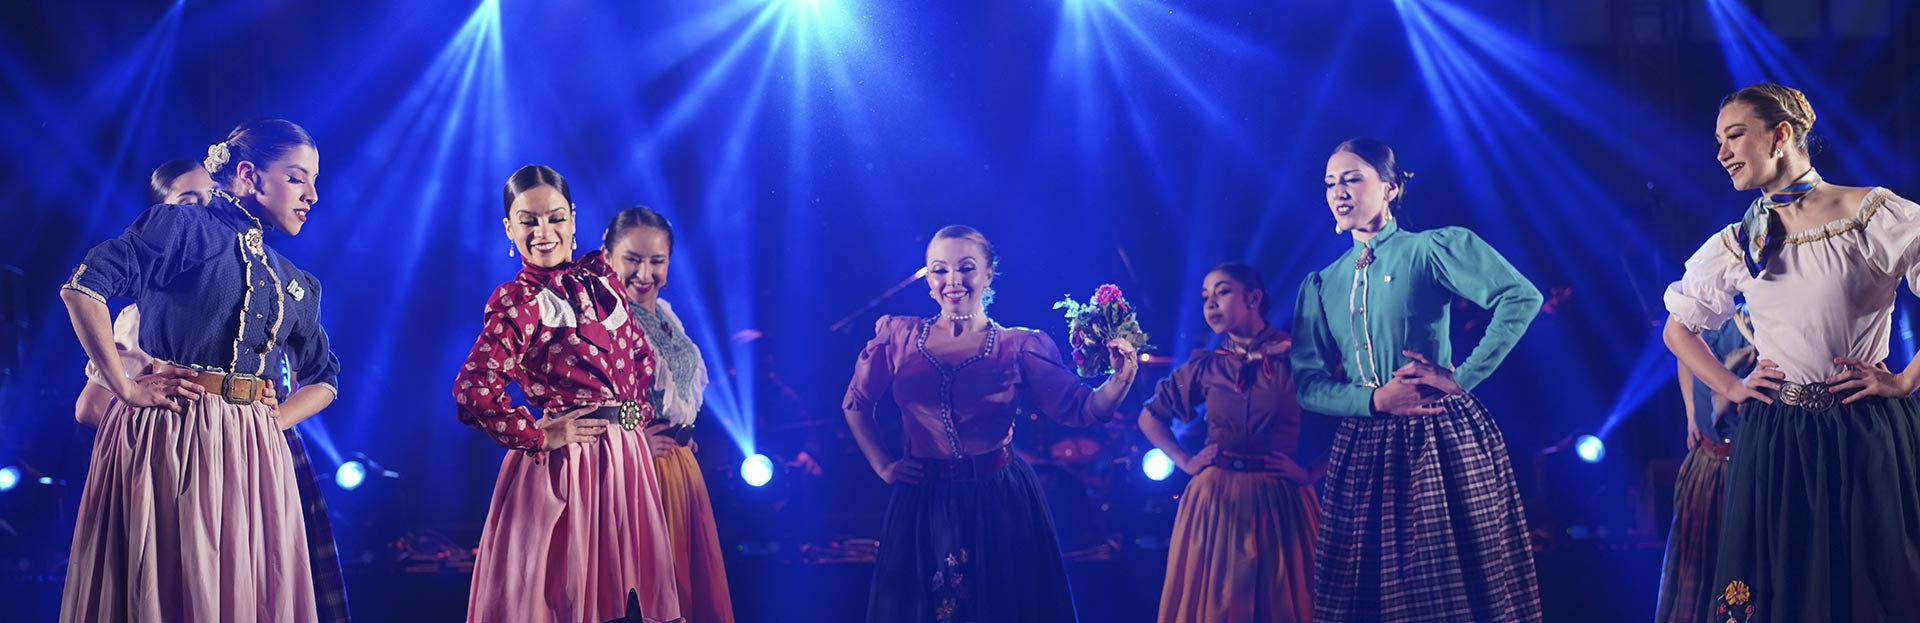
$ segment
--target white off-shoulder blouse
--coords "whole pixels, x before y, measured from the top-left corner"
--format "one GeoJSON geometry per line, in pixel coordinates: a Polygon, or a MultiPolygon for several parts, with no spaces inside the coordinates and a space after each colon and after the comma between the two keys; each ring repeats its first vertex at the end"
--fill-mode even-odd
{"type": "Polygon", "coordinates": [[[1761,357],[1776,362],[1791,383],[1819,382],[1840,370],[1831,360],[1842,355],[1877,364],[1888,355],[1892,312],[1900,279],[1906,278],[1911,289],[1920,275],[1920,206],[1884,188],[1871,188],[1854,215],[1787,238],[1760,277],[1753,277],[1745,265],[1735,225],[1730,225],[1708,240],[1686,263],[1684,276],[1668,288],[1663,301],[1676,320],[1694,331],[1720,326],[1734,314],[1735,295],[1743,295],[1753,320],[1754,342],[1761,357]]]}

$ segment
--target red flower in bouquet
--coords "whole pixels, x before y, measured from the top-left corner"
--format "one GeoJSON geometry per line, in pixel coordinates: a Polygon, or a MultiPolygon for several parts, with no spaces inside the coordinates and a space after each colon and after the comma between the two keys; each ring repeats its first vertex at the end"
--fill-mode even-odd
{"type": "Polygon", "coordinates": [[[1105,284],[1098,287],[1089,303],[1080,303],[1069,296],[1054,305],[1054,309],[1065,309],[1070,331],[1069,344],[1073,351],[1073,358],[1078,374],[1086,376],[1111,373],[1113,369],[1107,344],[1114,339],[1124,339],[1140,350],[1146,346],[1149,336],[1141,330],[1132,308],[1126,301],[1120,288],[1112,284],[1105,284]]]}

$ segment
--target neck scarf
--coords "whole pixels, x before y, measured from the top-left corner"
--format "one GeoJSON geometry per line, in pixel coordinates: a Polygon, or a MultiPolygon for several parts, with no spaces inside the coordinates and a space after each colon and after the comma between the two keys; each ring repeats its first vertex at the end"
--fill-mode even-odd
{"type": "Polygon", "coordinates": [[[1775,193],[1768,194],[1764,193],[1751,204],[1744,215],[1736,233],[1743,242],[1744,259],[1751,276],[1757,278],[1764,273],[1769,254],[1783,242],[1782,227],[1778,222],[1778,210],[1799,200],[1823,182],[1816,170],[1810,169],[1792,184],[1775,193]]]}

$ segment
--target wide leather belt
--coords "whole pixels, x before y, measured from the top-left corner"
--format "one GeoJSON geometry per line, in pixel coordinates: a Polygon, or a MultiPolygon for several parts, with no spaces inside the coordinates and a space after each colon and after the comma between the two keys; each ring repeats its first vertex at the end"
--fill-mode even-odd
{"type": "Polygon", "coordinates": [[[191,380],[205,389],[218,395],[229,404],[244,406],[259,402],[269,381],[256,375],[223,373],[200,370],[196,370],[191,380]]]}
{"type": "Polygon", "coordinates": [[[672,438],[678,446],[687,447],[692,440],[693,424],[687,424],[685,425],[674,425],[651,433],[655,436],[672,438]]]}
{"type": "Polygon", "coordinates": [[[603,406],[593,411],[581,415],[580,418],[601,419],[615,423],[625,430],[630,431],[636,430],[645,423],[646,419],[645,409],[636,401],[626,401],[618,404],[603,406]]]}
{"type": "Polygon", "coordinates": [[[1730,459],[1731,453],[1731,439],[1724,442],[1716,440],[1710,437],[1702,437],[1699,444],[1717,458],[1724,460],[1730,459]]]}

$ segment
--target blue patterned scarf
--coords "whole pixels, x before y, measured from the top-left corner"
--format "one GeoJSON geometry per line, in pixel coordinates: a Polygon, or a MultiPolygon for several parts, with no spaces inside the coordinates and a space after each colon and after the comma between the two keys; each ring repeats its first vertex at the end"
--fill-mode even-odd
{"type": "Polygon", "coordinates": [[[1746,211],[1735,234],[1743,241],[1744,260],[1751,276],[1758,278],[1764,271],[1771,250],[1777,248],[1784,238],[1778,219],[1777,210],[1800,199],[1823,182],[1817,170],[1809,169],[1792,184],[1776,192],[1756,198],[1746,211]]]}

